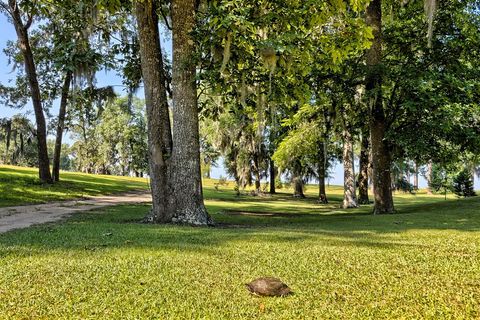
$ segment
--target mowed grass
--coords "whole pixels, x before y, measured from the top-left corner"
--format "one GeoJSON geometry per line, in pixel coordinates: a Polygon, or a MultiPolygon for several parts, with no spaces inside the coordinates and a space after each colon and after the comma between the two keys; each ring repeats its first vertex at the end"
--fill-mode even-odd
{"type": "Polygon", "coordinates": [[[316,189],[310,186],[306,200],[294,199],[286,192],[272,197],[234,196],[232,183],[215,191],[212,179],[205,182],[206,205],[219,226],[214,228],[185,227],[172,225],[149,225],[138,223],[150,208],[146,205],[120,206],[104,210],[78,214],[63,223],[44,225],[0,235],[0,319],[330,319],[476,319],[480,317],[480,198],[443,200],[443,196],[411,195],[396,195],[397,215],[371,216],[371,205],[350,211],[339,208],[342,188],[329,187],[330,205],[317,204],[315,200],[316,189]],[[296,294],[283,298],[261,298],[250,295],[243,285],[259,276],[280,276],[296,294]]]}
{"type": "Polygon", "coordinates": [[[38,178],[38,169],[12,166],[0,165],[0,207],[44,203],[48,202],[66,200],[88,196],[101,195],[116,193],[148,188],[148,184],[147,179],[142,178],[122,177],[102,175],[92,175],[80,173],[66,172],[60,172],[60,179],[61,181],[52,185],[42,185],[38,178]]]}

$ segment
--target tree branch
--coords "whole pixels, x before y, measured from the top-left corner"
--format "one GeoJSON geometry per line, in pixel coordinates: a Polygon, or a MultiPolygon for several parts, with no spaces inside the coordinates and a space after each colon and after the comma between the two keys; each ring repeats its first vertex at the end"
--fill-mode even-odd
{"type": "Polygon", "coordinates": [[[160,12],[162,16],[164,21],[167,28],[167,29],[172,30],[172,28],[169,24],[168,20],[163,10],[160,10],[160,12]]]}

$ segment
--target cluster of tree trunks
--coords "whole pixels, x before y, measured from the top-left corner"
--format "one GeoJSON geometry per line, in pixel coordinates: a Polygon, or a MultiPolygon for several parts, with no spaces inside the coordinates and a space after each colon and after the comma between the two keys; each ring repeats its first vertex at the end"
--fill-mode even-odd
{"type": "Polygon", "coordinates": [[[18,39],[18,45],[23,56],[24,64],[32,99],[37,129],[36,133],[38,144],[38,153],[39,175],[40,180],[45,183],[52,183],[52,176],[50,172],[50,166],[47,147],[47,136],[46,123],[42,103],[40,89],[37,76],[36,67],[34,60],[29,38],[28,31],[32,23],[32,19],[31,15],[25,23],[22,19],[22,16],[16,0],[9,0],[8,4],[18,39]]]}
{"type": "Polygon", "coordinates": [[[173,0],[171,8],[173,39],[173,102],[172,109],[174,126],[170,126],[169,110],[166,93],[162,53],[159,38],[158,21],[156,1],[136,1],[136,14],[138,29],[142,70],[145,87],[148,125],[151,185],[153,198],[153,206],[149,221],[157,223],[171,222],[198,225],[211,225],[212,221],[205,208],[203,200],[200,166],[200,153],[197,96],[195,76],[196,69],[192,57],[195,45],[190,33],[195,26],[196,0],[173,0]]]}
{"type": "Polygon", "coordinates": [[[42,103],[40,85],[39,87],[37,71],[31,46],[28,32],[33,20],[33,15],[27,14],[27,20],[23,21],[24,14],[21,11],[16,0],[8,0],[8,11],[11,16],[17,35],[19,48],[22,54],[33,106],[36,124],[36,131],[35,135],[38,143],[38,156],[39,178],[42,183],[52,183],[59,180],[60,157],[67,102],[70,86],[72,79],[72,71],[66,72],[61,98],[56,135],[55,149],[53,159],[53,165],[52,174],[50,171],[50,163],[47,146],[47,130],[45,117],[42,103]]]}
{"type": "MultiPolygon", "coordinates": [[[[173,0],[171,4],[173,43],[172,111],[173,127],[170,122],[170,111],[167,98],[166,78],[159,35],[157,2],[152,0],[134,2],[140,47],[141,63],[147,109],[149,148],[149,162],[153,200],[153,207],[150,219],[154,222],[172,222],[203,225],[212,224],[203,202],[200,162],[200,155],[196,75],[196,67],[193,57],[195,43],[190,31],[195,28],[198,1],[194,0],[173,0]]],[[[374,214],[394,213],[391,174],[391,152],[389,144],[385,137],[387,126],[382,93],[382,17],[381,0],[372,0],[366,9],[366,22],[373,30],[372,46],[366,52],[367,74],[365,80],[366,96],[369,108],[369,131],[362,132],[359,179],[355,181],[353,149],[353,139],[348,129],[343,132],[344,147],[345,187],[343,206],[348,208],[368,203],[368,176],[373,180],[374,214]],[[357,201],[356,193],[356,183],[360,193],[357,201]]],[[[36,137],[38,141],[38,160],[40,181],[48,183],[59,180],[59,159],[69,91],[73,72],[66,72],[62,91],[55,146],[52,175],[47,150],[47,133],[36,69],[28,34],[32,19],[28,15],[26,23],[15,0],[8,1],[23,58],[36,119],[36,137]]],[[[328,203],[325,187],[327,166],[325,142],[319,146],[318,159],[319,202],[328,203]]],[[[293,172],[294,195],[303,197],[303,180],[300,172],[293,172]]],[[[270,192],[275,194],[275,178],[276,172],[274,163],[270,159],[270,192]]],[[[414,185],[418,188],[418,169],[415,163],[414,185]]],[[[256,177],[255,188],[260,191],[260,177],[259,172],[256,177]]],[[[431,162],[428,167],[431,172],[431,162]]]]}

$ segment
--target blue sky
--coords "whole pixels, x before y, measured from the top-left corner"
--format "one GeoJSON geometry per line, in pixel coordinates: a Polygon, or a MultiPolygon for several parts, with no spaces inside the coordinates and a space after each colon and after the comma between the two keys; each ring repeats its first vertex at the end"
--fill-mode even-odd
{"type": "MultiPolygon", "coordinates": [[[[14,76],[12,72],[12,66],[9,66],[7,58],[3,52],[3,50],[8,40],[15,40],[16,36],[14,28],[8,21],[4,14],[0,14],[0,49],[3,49],[0,53],[0,83],[7,85],[14,76]]],[[[101,71],[97,73],[98,86],[113,85],[121,85],[122,83],[121,78],[116,75],[115,72],[109,72],[101,71]]],[[[28,115],[33,121],[33,117],[30,104],[23,109],[17,110],[8,108],[0,104],[0,117],[8,117],[19,113],[28,115]]],[[[330,181],[331,184],[339,185],[343,184],[343,167],[341,164],[337,164],[333,170],[333,177],[330,181]]],[[[171,42],[168,36],[167,37],[163,31],[162,36],[163,45],[168,53],[171,53],[171,42]]],[[[221,167],[213,169],[212,176],[217,178],[220,176],[226,176],[225,170],[221,167]]],[[[120,86],[114,86],[118,94],[123,94],[120,86]]],[[[424,187],[426,183],[425,179],[420,178],[420,186],[424,187]]],[[[480,189],[480,179],[476,179],[476,189],[480,189]]],[[[143,98],[143,90],[139,90],[137,94],[140,98],[143,98]]],[[[71,141],[67,132],[65,138],[66,142],[71,141]]],[[[58,106],[54,106],[53,113],[54,115],[57,111],[58,106]]]]}

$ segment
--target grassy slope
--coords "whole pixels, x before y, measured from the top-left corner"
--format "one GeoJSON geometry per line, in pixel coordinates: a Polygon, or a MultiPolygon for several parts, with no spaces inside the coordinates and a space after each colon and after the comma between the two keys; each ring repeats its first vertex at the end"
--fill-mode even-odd
{"type": "Polygon", "coordinates": [[[312,198],[305,200],[293,199],[285,193],[271,198],[241,196],[236,199],[230,186],[214,191],[211,181],[206,181],[206,203],[215,220],[223,224],[222,228],[197,228],[166,225],[159,226],[136,223],[148,210],[148,206],[124,206],[77,215],[65,223],[46,225],[0,235],[0,318],[64,318],[145,319],[170,318],[244,319],[355,318],[480,318],[480,199],[449,200],[424,195],[395,197],[399,214],[386,216],[370,216],[371,206],[349,211],[338,209],[341,193],[340,187],[329,189],[333,203],[327,206],[316,204],[313,198],[314,188],[310,190],[312,198]],[[291,286],[296,295],[285,298],[256,298],[248,294],[242,284],[264,274],[278,276],[291,286]],[[285,213],[289,215],[257,216],[233,216],[222,213],[228,210],[285,213]]]}
{"type": "Polygon", "coordinates": [[[80,173],[62,172],[60,176],[61,181],[51,186],[44,186],[40,184],[38,177],[38,169],[21,167],[0,165],[0,207],[29,204],[43,203],[53,201],[65,200],[87,196],[107,194],[148,188],[147,180],[142,178],[121,177],[117,177],[101,175],[89,175],[80,173]]]}

